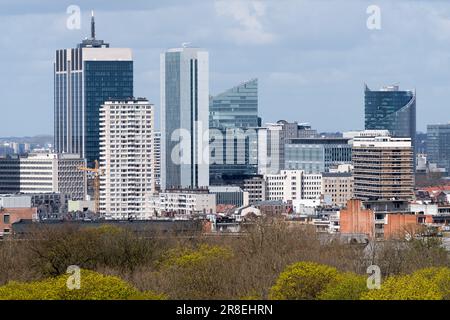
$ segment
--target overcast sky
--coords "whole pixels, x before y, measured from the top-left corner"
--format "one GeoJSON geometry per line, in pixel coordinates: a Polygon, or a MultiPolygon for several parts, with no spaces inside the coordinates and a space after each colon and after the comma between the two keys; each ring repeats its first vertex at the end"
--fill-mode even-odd
{"type": "Polygon", "coordinates": [[[159,115],[159,53],[168,48],[181,46],[181,42],[191,42],[193,46],[207,48],[210,53],[210,94],[217,94],[241,82],[255,77],[259,78],[259,112],[265,122],[283,119],[307,122],[320,131],[342,131],[364,128],[364,103],[363,86],[365,82],[374,90],[386,84],[399,83],[402,89],[417,89],[417,130],[425,130],[426,124],[450,122],[450,1],[446,0],[372,0],[188,0],[136,0],[130,1],[108,0],[71,1],[59,0],[1,0],[0,5],[0,85],[1,91],[0,136],[18,136],[53,133],[53,60],[56,49],[73,47],[89,34],[90,9],[95,9],[97,37],[110,43],[112,47],[128,47],[133,48],[135,95],[146,97],[156,105],[159,115]],[[65,26],[69,16],[66,12],[68,5],[78,5],[82,11],[81,30],[70,30],[65,26]],[[369,30],[365,24],[369,16],[365,10],[374,3],[381,8],[381,30],[369,30]]]}

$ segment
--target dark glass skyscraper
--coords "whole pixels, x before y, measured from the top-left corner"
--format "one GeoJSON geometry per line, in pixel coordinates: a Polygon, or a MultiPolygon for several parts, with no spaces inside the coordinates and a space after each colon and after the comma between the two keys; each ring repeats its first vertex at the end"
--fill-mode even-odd
{"type": "Polygon", "coordinates": [[[209,112],[209,122],[211,143],[210,172],[210,184],[222,184],[232,180],[240,181],[246,177],[257,173],[257,135],[255,129],[261,125],[258,116],[258,82],[256,78],[242,83],[216,96],[210,97],[209,112]]]}
{"type": "Polygon", "coordinates": [[[427,125],[427,160],[431,163],[436,163],[439,167],[447,169],[447,172],[450,172],[450,124],[439,124],[435,125],[427,125]]]}
{"type": "Polygon", "coordinates": [[[88,164],[92,165],[93,161],[99,159],[99,108],[106,100],[117,99],[125,99],[133,96],[133,65],[131,49],[123,48],[110,48],[109,44],[95,38],[95,30],[94,17],[92,17],[91,38],[84,40],[75,48],[57,50],[54,65],[54,128],[55,150],[59,153],[77,153],[88,160],[88,164]]]}
{"type": "Polygon", "coordinates": [[[392,136],[399,137],[411,137],[413,146],[415,146],[416,126],[416,95],[415,91],[400,91],[398,85],[384,87],[378,91],[372,91],[365,85],[365,130],[389,130],[392,136]]]}

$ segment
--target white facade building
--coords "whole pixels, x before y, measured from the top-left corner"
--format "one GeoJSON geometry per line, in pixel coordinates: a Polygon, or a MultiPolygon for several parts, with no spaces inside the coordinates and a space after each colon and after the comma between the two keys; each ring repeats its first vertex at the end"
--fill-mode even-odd
{"type": "Polygon", "coordinates": [[[284,202],[302,199],[318,199],[321,197],[322,185],[322,174],[307,174],[302,170],[281,170],[279,174],[268,174],[264,176],[266,181],[267,195],[267,199],[271,201],[282,201],[284,202]]]}
{"type": "Polygon", "coordinates": [[[75,200],[84,200],[87,191],[86,178],[86,173],[78,169],[86,165],[86,161],[75,154],[36,153],[32,153],[26,157],[20,158],[19,163],[20,178],[19,183],[21,193],[61,193],[66,195],[68,199],[75,200]]]}
{"type": "Polygon", "coordinates": [[[155,185],[156,189],[160,189],[161,168],[161,132],[154,132],[154,149],[153,147],[154,155],[154,171],[155,185]]]}
{"type": "Polygon", "coordinates": [[[167,190],[158,194],[154,194],[151,198],[150,203],[151,210],[154,216],[191,216],[197,214],[210,214],[216,212],[216,195],[208,192],[208,189],[173,189],[171,190],[167,190]]]}
{"type": "Polygon", "coordinates": [[[154,137],[154,106],[145,99],[140,98],[121,101],[106,101],[100,110],[100,169],[101,173],[100,184],[100,213],[111,219],[146,219],[152,215],[150,208],[149,201],[151,194],[155,192],[154,165],[154,155],[153,151],[154,137]]]}

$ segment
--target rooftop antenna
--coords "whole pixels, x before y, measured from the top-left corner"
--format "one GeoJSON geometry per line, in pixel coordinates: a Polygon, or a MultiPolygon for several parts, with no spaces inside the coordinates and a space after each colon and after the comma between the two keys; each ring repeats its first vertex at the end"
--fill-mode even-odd
{"type": "Polygon", "coordinates": [[[91,37],[94,41],[95,39],[95,21],[94,12],[92,9],[91,14],[91,37]]]}

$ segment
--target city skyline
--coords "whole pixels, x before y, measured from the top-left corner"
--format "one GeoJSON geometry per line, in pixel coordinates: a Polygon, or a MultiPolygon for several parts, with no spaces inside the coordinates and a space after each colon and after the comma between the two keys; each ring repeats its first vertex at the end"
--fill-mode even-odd
{"type": "MultiPolygon", "coordinates": [[[[82,19],[81,30],[68,30],[66,26],[68,1],[62,1],[57,7],[50,1],[44,1],[39,5],[20,5],[20,1],[15,2],[5,1],[0,6],[4,6],[2,24],[7,25],[8,32],[2,35],[3,69],[12,76],[2,79],[6,104],[16,103],[18,96],[33,103],[14,108],[4,108],[4,116],[8,119],[0,129],[0,136],[51,134],[53,130],[53,89],[50,68],[56,49],[70,47],[89,35],[91,8],[96,12],[98,37],[104,39],[118,47],[128,47],[133,50],[135,63],[135,96],[145,96],[159,111],[159,54],[186,41],[209,51],[211,64],[210,94],[214,95],[251,78],[258,78],[260,87],[259,110],[264,124],[285,118],[309,123],[320,131],[344,131],[364,128],[364,82],[374,89],[397,82],[406,90],[418,89],[417,129],[424,132],[427,124],[444,123],[449,121],[438,115],[445,111],[450,78],[444,73],[448,64],[448,40],[450,36],[450,7],[443,2],[403,1],[391,4],[386,1],[379,1],[382,17],[381,30],[369,30],[366,26],[368,1],[339,3],[328,1],[315,2],[311,1],[231,1],[227,7],[223,1],[193,1],[189,6],[179,1],[146,4],[138,1],[132,5],[112,2],[107,5],[98,1],[80,4],[82,19]],[[205,19],[188,26],[184,24],[195,13],[205,13],[205,19]],[[398,23],[398,16],[409,17],[421,17],[421,22],[398,23]],[[123,23],[114,23],[119,14],[123,23]],[[15,41],[19,34],[21,39],[19,47],[15,41]],[[21,122],[21,129],[17,124],[18,118],[21,122]]],[[[156,123],[160,115],[157,111],[156,123]]]]}

